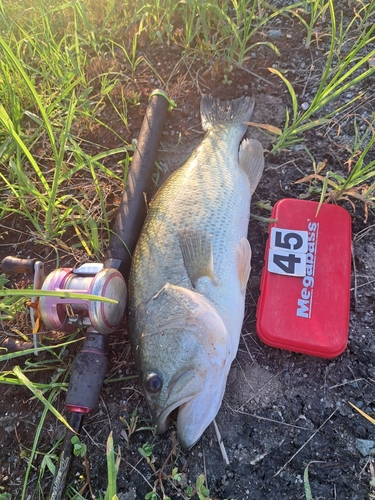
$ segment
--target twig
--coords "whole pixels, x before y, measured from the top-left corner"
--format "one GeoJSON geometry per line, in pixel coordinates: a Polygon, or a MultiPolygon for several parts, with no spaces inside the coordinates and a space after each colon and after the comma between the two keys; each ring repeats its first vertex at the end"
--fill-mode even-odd
{"type": "Polygon", "coordinates": [[[363,467],[360,471],[356,476],[356,478],[360,480],[368,465],[370,465],[370,471],[371,477],[374,477],[374,475],[371,471],[371,466],[373,469],[373,464],[371,462],[371,458],[369,457],[363,467]]]}
{"type": "Polygon", "coordinates": [[[254,388],[249,381],[248,381],[244,370],[240,363],[238,358],[235,358],[235,362],[238,366],[242,373],[242,375],[247,385],[249,386],[250,390],[250,391],[255,392],[255,390],[254,388]]]}
{"type": "MultiPolygon", "coordinates": [[[[249,403],[249,402],[262,392],[265,387],[276,378],[277,378],[286,370],[284,369],[278,373],[273,376],[269,377],[271,378],[265,382],[262,387],[260,387],[256,393],[250,397],[247,401],[240,405],[239,410],[249,403]]],[[[250,384],[249,385],[251,388],[250,384]]]]}
{"type": "Polygon", "coordinates": [[[90,491],[91,497],[92,498],[94,499],[95,497],[94,493],[92,489],[91,483],[90,470],[88,461],[86,455],[84,457],[84,461],[86,472],[86,477],[88,485],[90,491]]]}
{"type": "Polygon", "coordinates": [[[257,419],[266,421],[285,426],[290,427],[297,429],[311,431],[311,429],[284,422],[275,420],[270,418],[264,417],[244,411],[231,408],[226,402],[226,406],[235,413],[237,413],[249,416],[257,419]]]}
{"type": "MultiPolygon", "coordinates": [[[[137,467],[142,460],[142,458],[139,459],[135,466],[132,465],[132,464],[122,457],[121,456],[121,461],[122,461],[143,479],[146,484],[152,489],[152,485],[148,480],[137,467]]],[[[106,446],[104,444],[94,441],[90,434],[86,431],[84,427],[82,429],[85,433],[87,437],[91,440],[94,445],[105,450],[106,446]]],[[[157,493],[157,495],[159,499],[160,500],[160,497],[157,493]]]]}
{"type": "Polygon", "coordinates": [[[216,422],[214,418],[213,422],[216,435],[219,445],[222,455],[224,462],[225,460],[226,465],[228,465],[230,464],[225,448],[221,435],[216,422]]]}
{"type": "Polygon", "coordinates": [[[363,229],[356,234],[353,239],[354,242],[357,242],[364,237],[368,235],[366,234],[372,230],[370,229],[374,229],[375,228],[375,224],[372,225],[367,227],[363,229]]]}
{"type": "Polygon", "coordinates": [[[249,462],[251,466],[252,465],[255,465],[268,455],[269,451],[270,450],[268,450],[263,453],[259,455],[256,456],[253,460],[249,462]]]}
{"type": "MultiPolygon", "coordinates": [[[[121,457],[121,461],[124,461],[126,465],[130,467],[133,471],[140,475],[147,485],[152,489],[153,489],[153,487],[146,477],[139,471],[137,467],[138,465],[142,460],[141,458],[137,463],[136,466],[134,466],[129,462],[121,457]]],[[[161,497],[156,492],[156,494],[159,499],[160,500],[161,497]]]]}
{"type": "Polygon", "coordinates": [[[269,85],[273,86],[275,88],[278,86],[265,78],[240,65],[236,64],[237,68],[242,70],[250,74],[254,77],[258,79],[263,81],[269,85]]]}
{"type": "Polygon", "coordinates": [[[332,417],[336,412],[338,409],[337,407],[330,415],[321,425],[310,437],[297,451],[278,471],[273,477],[275,477],[279,475],[285,468],[296,456],[315,436],[324,426],[332,417]]]}
{"type": "MultiPolygon", "coordinates": [[[[254,359],[249,348],[245,339],[245,334],[244,336],[242,332],[241,333],[241,337],[246,349],[247,353],[249,356],[252,362],[254,362],[254,359]]],[[[247,334],[249,333],[247,332],[246,332],[247,334]]]]}
{"type": "Polygon", "coordinates": [[[205,485],[208,490],[207,470],[206,467],[205,452],[204,447],[202,451],[203,457],[203,466],[205,481],[205,485]]]}
{"type": "Polygon", "coordinates": [[[92,500],[96,498],[92,489],[91,482],[90,471],[89,467],[89,463],[86,455],[84,455],[84,464],[86,472],[86,479],[85,483],[81,489],[79,490],[79,494],[82,495],[87,486],[88,486],[92,500]]]}
{"type": "Polygon", "coordinates": [[[164,490],[162,482],[163,482],[163,472],[168,462],[174,454],[175,456],[178,442],[176,439],[169,453],[162,466],[158,472],[158,481],[161,487],[164,496],[164,490]]]}
{"type": "Polygon", "coordinates": [[[316,69],[314,62],[310,65],[309,71],[309,75],[305,81],[305,82],[301,96],[302,97],[304,97],[306,93],[307,86],[311,79],[311,76],[314,69],[316,69]]]}
{"type": "MultiPolygon", "coordinates": [[[[375,278],[374,280],[371,280],[367,282],[357,286],[356,288],[358,289],[364,286],[370,285],[371,284],[375,282],[375,278]]],[[[351,291],[355,290],[355,287],[354,287],[349,290],[351,291]]]]}
{"type": "Polygon", "coordinates": [[[331,390],[335,388],[344,386],[348,384],[351,384],[356,383],[358,388],[358,386],[357,382],[362,381],[368,382],[367,381],[365,378],[356,378],[358,379],[348,380],[347,380],[341,383],[337,384],[333,385],[335,386],[331,386],[327,389],[331,390]]]}

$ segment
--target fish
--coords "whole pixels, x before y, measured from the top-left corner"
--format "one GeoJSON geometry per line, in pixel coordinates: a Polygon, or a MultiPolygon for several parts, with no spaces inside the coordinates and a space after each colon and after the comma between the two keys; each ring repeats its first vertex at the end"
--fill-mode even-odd
{"type": "Polygon", "coordinates": [[[196,443],[216,416],[222,403],[230,367],[237,353],[244,315],[246,289],[251,267],[251,247],[247,238],[251,197],[261,177],[264,166],[263,147],[257,140],[243,138],[254,107],[254,99],[246,96],[225,102],[204,94],[200,107],[202,126],[205,136],[186,162],[172,173],[159,189],[148,207],[148,213],[133,255],[128,287],[129,299],[128,330],[131,345],[146,401],[158,434],[169,429],[172,417],[177,413],[177,436],[182,448],[189,449],[196,443]]]}

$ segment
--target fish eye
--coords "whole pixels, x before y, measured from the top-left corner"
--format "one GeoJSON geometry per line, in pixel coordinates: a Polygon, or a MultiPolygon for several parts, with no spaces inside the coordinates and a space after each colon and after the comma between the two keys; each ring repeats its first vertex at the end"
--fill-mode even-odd
{"type": "Polygon", "coordinates": [[[156,373],[151,372],[146,375],[145,382],[146,389],[150,391],[151,392],[158,392],[162,387],[162,380],[160,376],[156,373]]]}

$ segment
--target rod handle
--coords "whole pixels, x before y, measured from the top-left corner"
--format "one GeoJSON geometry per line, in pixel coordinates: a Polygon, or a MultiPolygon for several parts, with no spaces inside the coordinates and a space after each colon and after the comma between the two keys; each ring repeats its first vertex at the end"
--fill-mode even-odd
{"type": "Polygon", "coordinates": [[[87,332],[85,341],[81,350],[77,355],[73,363],[65,405],[71,412],[89,413],[97,406],[104,381],[107,372],[108,364],[107,356],[109,341],[109,335],[104,335],[94,332],[87,332]]]}

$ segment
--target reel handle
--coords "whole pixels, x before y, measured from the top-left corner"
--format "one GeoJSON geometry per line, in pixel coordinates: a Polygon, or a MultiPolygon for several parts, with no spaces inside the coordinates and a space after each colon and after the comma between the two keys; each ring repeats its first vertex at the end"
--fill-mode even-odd
{"type": "Polygon", "coordinates": [[[31,259],[21,258],[12,256],[8,256],[3,259],[1,264],[2,270],[6,275],[22,274],[23,273],[31,275],[35,274],[34,273],[34,267],[37,260],[35,259],[31,259]]]}

